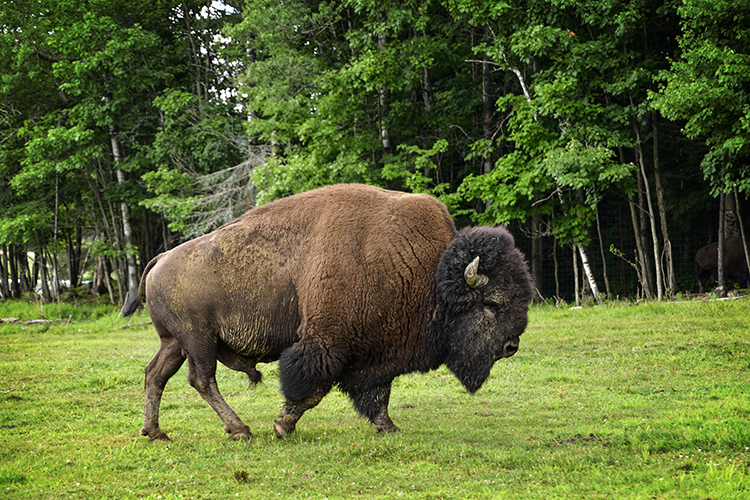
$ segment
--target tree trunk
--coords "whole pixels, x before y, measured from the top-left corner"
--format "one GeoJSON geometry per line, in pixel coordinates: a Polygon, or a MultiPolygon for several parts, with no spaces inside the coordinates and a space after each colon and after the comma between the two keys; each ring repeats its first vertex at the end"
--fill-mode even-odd
{"type": "MultiPolygon", "coordinates": [[[[557,243],[557,239],[553,234],[553,257],[554,269],[555,291],[555,300],[557,305],[561,299],[560,291],[559,272],[559,268],[557,256],[557,249],[558,245],[557,243]]],[[[553,207],[551,217],[555,218],[554,217],[554,209],[553,207]]]]}
{"type": "MultiPolygon", "coordinates": [[[[108,209],[114,236],[114,246],[120,256],[125,252],[125,245],[123,244],[122,237],[116,213],[116,209],[111,201],[107,201],[107,205],[108,209]]],[[[111,270],[116,275],[118,290],[118,295],[121,300],[124,298],[127,292],[126,276],[126,272],[124,269],[124,263],[120,257],[113,257],[112,262],[113,266],[111,270]]]]}
{"type": "Polygon", "coordinates": [[[75,224],[75,240],[72,236],[73,229],[69,228],[65,233],[66,249],[66,254],[68,269],[69,280],[71,289],[78,287],[80,283],[79,278],[81,259],[82,235],[80,224],[75,224]]]}
{"type": "Polygon", "coordinates": [[[94,266],[94,270],[92,282],[92,290],[95,296],[99,296],[104,294],[106,290],[106,287],[104,283],[104,272],[103,263],[104,257],[100,255],[97,258],[96,262],[94,266]]]}
{"type": "MultiPolygon", "coordinates": [[[[423,73],[422,97],[424,106],[424,115],[428,116],[432,107],[432,88],[430,76],[429,66],[425,64],[422,69],[423,73]]],[[[427,150],[430,146],[430,131],[427,126],[423,126],[421,132],[423,149],[427,150]]],[[[429,162],[425,162],[422,172],[425,178],[430,178],[430,169],[429,162]]],[[[424,186],[425,190],[429,188],[427,181],[424,186]]],[[[435,184],[439,184],[439,179],[435,178],[435,184]]],[[[436,170],[436,174],[438,174],[440,170],[436,170]]]]}
{"type": "Polygon", "coordinates": [[[606,256],[600,225],[600,221],[599,212],[597,206],[596,213],[596,224],[599,243],[600,252],[602,260],[602,269],[604,278],[606,293],[606,298],[611,300],[611,294],[607,271],[606,256]]]}
{"type": "MultiPolygon", "coordinates": [[[[34,265],[39,274],[39,279],[43,300],[46,302],[52,302],[52,295],[49,288],[49,278],[47,274],[47,266],[42,236],[39,230],[36,235],[38,247],[38,250],[35,256],[34,265]]],[[[33,280],[36,284],[36,279],[33,280]]]]}
{"type": "Polygon", "coordinates": [[[143,238],[141,242],[140,251],[140,262],[144,265],[152,259],[154,255],[154,246],[152,230],[149,219],[146,211],[142,211],[143,238]]]}
{"type": "Polygon", "coordinates": [[[189,43],[190,51],[190,57],[194,72],[195,95],[198,97],[198,109],[202,111],[203,93],[201,71],[202,65],[200,59],[200,55],[195,43],[194,36],[195,30],[191,24],[191,13],[190,9],[184,0],[182,3],[183,17],[185,24],[185,34],[189,43]]]}
{"type": "MultiPolygon", "coordinates": [[[[123,252],[123,247],[114,207],[111,201],[103,199],[100,187],[104,188],[111,182],[116,182],[103,167],[99,162],[98,167],[92,172],[97,181],[89,180],[101,213],[107,245],[119,252],[123,252]]],[[[121,271],[119,264],[119,259],[113,259],[116,265],[110,272],[116,272],[120,298],[125,297],[125,291],[123,288],[124,275],[121,271]]],[[[110,288],[112,286],[109,277],[107,283],[110,288]]]]}
{"type": "Polygon", "coordinates": [[[425,113],[429,113],[431,111],[432,103],[432,87],[430,77],[429,66],[425,64],[423,67],[423,80],[422,95],[425,109],[425,113]]]}
{"type": "MultiPolygon", "coordinates": [[[[138,293],[138,281],[136,264],[135,259],[133,254],[135,246],[133,245],[132,228],[130,222],[130,212],[126,200],[122,199],[120,203],[124,241],[125,245],[124,249],[125,258],[127,266],[127,296],[120,296],[121,303],[124,303],[128,297],[138,293]]],[[[124,171],[119,167],[122,159],[119,145],[115,133],[115,126],[110,126],[110,136],[115,169],[118,183],[123,188],[126,181],[124,171]]]]}
{"type": "Polygon", "coordinates": [[[388,154],[391,150],[391,145],[388,125],[387,120],[389,105],[389,97],[387,88],[383,85],[381,85],[378,91],[378,98],[380,121],[380,139],[383,150],[388,154]]]}
{"type": "Polygon", "coordinates": [[[8,245],[3,245],[0,249],[0,292],[2,295],[3,303],[10,298],[9,276],[8,269],[8,245]]]}
{"type": "Polygon", "coordinates": [[[109,259],[103,257],[102,266],[104,273],[104,283],[109,295],[111,305],[115,305],[117,303],[115,299],[112,284],[111,277],[112,269],[109,264],[109,259]]]}
{"type": "Polygon", "coordinates": [[[49,288],[48,281],[46,261],[44,248],[40,245],[38,254],[35,259],[36,263],[39,268],[40,280],[42,296],[43,300],[48,303],[52,301],[52,295],[49,288]]]}
{"type": "Polygon", "coordinates": [[[733,195],[725,196],[724,234],[725,238],[732,238],[740,236],[740,231],[738,219],[738,208],[733,195]]]}
{"type": "MultiPolygon", "coordinates": [[[[640,279],[644,294],[647,300],[651,300],[653,296],[653,291],[649,277],[649,264],[645,250],[639,215],[640,210],[634,201],[632,196],[628,196],[628,200],[635,237],[638,262],[640,269],[640,279]]],[[[637,176],[640,180],[640,175],[637,176]]]]}
{"type": "Polygon", "coordinates": [[[572,251],[573,264],[574,284],[575,289],[574,294],[575,302],[576,306],[580,306],[579,285],[579,276],[576,251],[577,249],[575,245],[571,245],[572,251]]]}
{"type": "MultiPolygon", "coordinates": [[[[56,250],[59,231],[59,175],[55,174],[55,209],[54,216],[53,239],[53,245],[56,250]]],[[[58,271],[57,250],[52,255],[52,265],[53,269],[52,276],[52,292],[56,300],[59,300],[61,293],[58,271]]],[[[46,266],[46,259],[43,257],[41,262],[46,266]]],[[[46,268],[44,272],[46,274],[46,268]]]]}
{"type": "Polygon", "coordinates": [[[53,273],[52,278],[52,287],[54,298],[59,301],[62,292],[61,290],[59,270],[59,264],[57,258],[57,253],[55,252],[51,254],[51,256],[53,273]]]}
{"type": "Polygon", "coordinates": [[[8,257],[10,270],[10,286],[13,298],[21,298],[21,289],[19,275],[19,271],[17,261],[17,250],[16,245],[12,244],[9,247],[9,253],[8,257]]]}
{"type": "MultiPolygon", "coordinates": [[[[735,203],[737,212],[738,223],[740,230],[740,235],[742,239],[746,265],[748,270],[750,270],[750,253],[748,250],[748,245],[741,213],[740,199],[739,199],[737,187],[735,185],[734,189],[734,193],[735,203]]],[[[747,276],[746,282],[741,285],[746,288],[750,288],[750,276],[747,276]]]]}
{"type": "MultiPolygon", "coordinates": [[[[644,294],[649,301],[653,295],[648,276],[648,272],[649,268],[642,234],[639,213],[639,208],[636,204],[632,196],[628,195],[627,200],[628,200],[636,246],[637,264],[640,269],[639,274],[639,279],[641,283],[644,294]]],[[[625,157],[623,147],[618,147],[620,163],[625,163],[625,157]]],[[[641,197],[641,176],[637,174],[639,198],[641,197]]]]}
{"type": "Polygon", "coordinates": [[[16,245],[15,248],[16,253],[15,256],[20,288],[19,298],[24,293],[34,292],[34,288],[32,284],[32,278],[28,263],[28,256],[26,248],[21,246],[16,245]]]}
{"type": "Polygon", "coordinates": [[[91,254],[91,246],[88,246],[85,257],[79,267],[79,273],[77,277],[77,282],[79,286],[83,284],[83,278],[88,261],[91,254]]]}
{"type": "MultiPolygon", "coordinates": [[[[482,69],[482,122],[483,140],[492,141],[492,118],[494,110],[494,102],[491,95],[491,71],[490,56],[485,52],[483,56],[482,69]]],[[[488,144],[482,159],[482,174],[487,174],[492,171],[493,165],[491,150],[491,144],[488,144]]],[[[484,37],[485,43],[489,43],[489,39],[488,28],[485,28],[485,32],[484,37]]],[[[490,208],[492,201],[490,197],[485,202],[485,209],[490,208]]]]}
{"type": "Polygon", "coordinates": [[[661,182],[659,154],[658,133],[658,116],[654,113],[652,117],[654,169],[655,184],[659,214],[659,218],[661,223],[661,230],[664,243],[664,249],[666,273],[666,284],[668,297],[673,299],[677,291],[676,277],[675,275],[671,241],[669,236],[666,212],[666,203],[664,197],[664,191],[661,182]]]}
{"type": "MultiPolygon", "coordinates": [[[[380,124],[380,139],[382,148],[386,154],[391,153],[391,142],[388,124],[389,106],[389,92],[385,85],[380,85],[378,92],[379,120],[380,124]]],[[[387,40],[386,36],[382,34],[378,34],[378,44],[380,49],[384,50],[387,40]]]]}
{"type": "Polygon", "coordinates": [[[644,187],[648,211],[648,221],[651,233],[655,263],[656,284],[657,292],[657,300],[661,301],[663,297],[663,285],[661,269],[661,264],[658,238],[655,219],[647,175],[645,168],[645,162],[642,149],[640,142],[640,135],[636,121],[634,119],[633,126],[636,137],[636,143],[635,147],[637,160],[639,164],[644,187]]]}
{"type": "Polygon", "coordinates": [[[543,289],[542,256],[541,222],[541,218],[538,214],[531,217],[531,241],[532,245],[531,268],[532,278],[534,282],[537,292],[534,298],[534,302],[539,302],[543,301],[544,293],[543,289]]]}
{"type": "Polygon", "coordinates": [[[596,283],[589,263],[588,258],[583,245],[578,245],[578,250],[581,257],[582,265],[590,287],[592,293],[597,303],[601,302],[599,297],[598,288],[596,283]]]}
{"type": "Polygon", "coordinates": [[[717,254],[717,264],[718,286],[716,290],[716,295],[719,297],[725,297],[725,275],[723,261],[724,263],[725,219],[726,204],[725,195],[722,191],[720,195],[719,224],[717,254]]]}

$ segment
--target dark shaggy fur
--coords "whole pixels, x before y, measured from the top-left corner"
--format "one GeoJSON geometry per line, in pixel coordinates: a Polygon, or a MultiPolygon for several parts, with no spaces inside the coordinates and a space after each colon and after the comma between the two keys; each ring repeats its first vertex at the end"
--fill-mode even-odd
{"type": "MultiPolygon", "coordinates": [[[[247,374],[250,382],[261,380],[255,364],[279,359],[281,389],[287,401],[273,427],[280,438],[295,430],[298,419],[336,385],[350,397],[356,410],[371,421],[378,432],[397,431],[387,412],[392,380],[403,373],[432,370],[444,362],[472,393],[485,382],[495,361],[514,354],[526,324],[531,288],[528,270],[509,233],[503,228],[471,228],[458,233],[444,205],[432,197],[394,192],[363,185],[337,185],[303,193],[252,210],[226,226],[162,254],[147,264],[140,286],[162,345],[146,368],[146,400],[142,433],[154,439],[167,439],[158,422],[161,395],[169,378],[188,360],[190,382],[222,419],[226,431],[236,438],[251,437],[247,427],[221,397],[215,381],[216,361],[247,374]],[[466,266],[478,256],[482,288],[470,288],[464,276],[466,266]]],[[[140,297],[130,297],[122,312],[125,316],[136,310],[140,297]]]]}
{"type": "Polygon", "coordinates": [[[527,320],[526,311],[532,298],[533,288],[525,259],[515,247],[513,238],[504,227],[490,228],[466,228],[448,246],[441,259],[437,274],[437,284],[438,294],[448,311],[446,329],[451,332],[448,353],[443,361],[471,393],[477,391],[487,378],[495,361],[503,356],[502,347],[504,342],[516,339],[525,328],[527,320]],[[487,286],[474,290],[467,286],[463,274],[466,265],[479,256],[479,273],[490,277],[487,286]]]}
{"type": "MultiPolygon", "coordinates": [[[[526,264],[523,257],[515,247],[512,235],[503,227],[489,228],[485,227],[463,229],[447,247],[441,258],[436,277],[439,297],[453,313],[461,313],[475,306],[487,291],[480,289],[475,290],[468,287],[464,278],[464,269],[475,257],[479,256],[479,273],[487,275],[495,283],[499,277],[512,276],[518,280],[520,294],[531,294],[532,287],[526,264]]],[[[529,302],[531,298],[524,295],[518,298],[529,302]]]]}

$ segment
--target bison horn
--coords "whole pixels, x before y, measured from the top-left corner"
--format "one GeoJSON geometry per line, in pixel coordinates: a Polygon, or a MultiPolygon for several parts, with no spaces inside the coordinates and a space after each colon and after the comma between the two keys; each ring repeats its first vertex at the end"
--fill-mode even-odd
{"type": "Polygon", "coordinates": [[[464,272],[464,276],[467,284],[470,288],[475,289],[481,288],[488,283],[489,279],[487,276],[478,273],[479,257],[476,257],[472,262],[468,264],[464,272]]]}

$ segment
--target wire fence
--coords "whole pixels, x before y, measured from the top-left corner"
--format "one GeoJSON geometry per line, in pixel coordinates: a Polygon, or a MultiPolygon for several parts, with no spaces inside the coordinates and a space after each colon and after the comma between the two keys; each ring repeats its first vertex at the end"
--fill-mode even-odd
{"type": "MultiPolygon", "coordinates": [[[[590,229],[591,242],[585,247],[600,293],[607,292],[605,281],[609,281],[609,292],[612,298],[631,299],[642,297],[643,292],[639,277],[636,243],[629,207],[626,201],[604,205],[600,209],[601,246],[596,226],[590,229]]],[[[694,275],[693,264],[696,252],[704,246],[717,239],[715,225],[709,221],[713,215],[710,210],[698,215],[698,221],[679,219],[671,221],[669,228],[672,246],[673,264],[677,286],[676,293],[698,293],[698,283],[694,275]]],[[[540,237],[541,252],[541,282],[536,284],[539,294],[546,299],[557,298],[571,303],[575,298],[574,249],[569,245],[559,246],[552,234],[540,237]]],[[[531,234],[524,225],[516,224],[510,228],[516,239],[516,243],[531,262],[532,257],[531,234]]],[[[654,250],[649,231],[648,242],[644,248],[652,269],[654,269],[654,250]]],[[[666,272],[666,262],[661,231],[659,228],[659,255],[662,265],[662,275],[666,272]]],[[[579,258],[577,263],[579,289],[584,287],[585,276],[579,258]]]]}

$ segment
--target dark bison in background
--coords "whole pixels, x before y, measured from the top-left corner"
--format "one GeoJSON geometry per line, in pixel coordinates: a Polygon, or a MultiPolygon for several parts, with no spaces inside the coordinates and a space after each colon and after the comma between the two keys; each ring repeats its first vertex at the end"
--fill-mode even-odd
{"type": "MultiPolygon", "coordinates": [[[[724,246],[724,268],[725,280],[728,286],[730,286],[736,283],[743,287],[750,287],[750,275],[748,271],[742,239],[737,237],[725,239],[724,246]]],[[[711,276],[718,281],[718,243],[714,242],[700,249],[696,254],[694,262],[694,270],[695,276],[699,284],[699,292],[704,294],[704,285],[711,276]]]]}
{"type": "MultiPolygon", "coordinates": [[[[416,371],[426,372],[445,364],[472,394],[481,387],[497,359],[512,356],[519,347],[519,338],[526,326],[532,286],[526,263],[505,228],[469,228],[458,233],[444,205],[430,196],[394,192],[363,185],[336,185],[303,193],[253,209],[227,225],[157,256],[146,266],[139,286],[162,344],[146,367],[144,425],[140,433],[154,439],[169,439],[159,426],[159,405],[165,385],[187,358],[189,382],[218,414],[232,438],[250,438],[250,430],[222,398],[215,379],[217,360],[234,370],[245,372],[253,383],[262,379],[255,364],[279,360],[281,389],[287,401],[273,427],[278,438],[290,434],[305,411],[316,406],[335,384],[350,397],[356,410],[382,432],[398,431],[387,413],[392,380],[399,375],[416,371]]],[[[121,313],[131,315],[141,300],[139,296],[128,299],[121,313]]]]}

